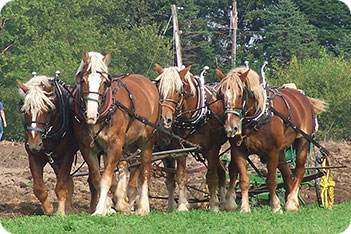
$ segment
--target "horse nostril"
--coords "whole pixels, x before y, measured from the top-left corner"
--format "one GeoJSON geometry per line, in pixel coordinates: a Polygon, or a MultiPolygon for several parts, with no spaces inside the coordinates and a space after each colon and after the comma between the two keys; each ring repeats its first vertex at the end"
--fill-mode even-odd
{"type": "Polygon", "coordinates": [[[29,148],[29,143],[26,143],[26,147],[29,148]]]}
{"type": "Polygon", "coordinates": [[[235,126],[233,129],[234,132],[237,132],[238,130],[237,126],[236,128],[235,126]]]}
{"type": "Polygon", "coordinates": [[[40,147],[44,146],[43,145],[43,143],[41,142],[37,145],[40,147]]]}
{"type": "Polygon", "coordinates": [[[167,118],[166,121],[166,122],[169,126],[172,122],[172,118],[167,118]]]}

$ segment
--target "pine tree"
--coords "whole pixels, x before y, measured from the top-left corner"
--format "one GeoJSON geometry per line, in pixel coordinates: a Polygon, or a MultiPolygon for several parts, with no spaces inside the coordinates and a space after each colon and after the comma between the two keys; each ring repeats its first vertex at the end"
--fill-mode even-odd
{"type": "Polygon", "coordinates": [[[308,57],[314,57],[318,56],[319,47],[316,38],[316,31],[314,27],[308,23],[304,15],[299,10],[297,6],[290,0],[280,0],[279,3],[269,8],[267,12],[267,26],[264,27],[264,52],[266,53],[266,57],[269,61],[273,61],[283,65],[291,60],[292,56],[296,56],[299,60],[308,57]]]}

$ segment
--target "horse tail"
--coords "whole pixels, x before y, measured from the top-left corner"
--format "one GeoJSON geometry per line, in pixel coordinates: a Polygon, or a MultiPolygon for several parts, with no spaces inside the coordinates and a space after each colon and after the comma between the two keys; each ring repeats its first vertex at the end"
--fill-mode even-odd
{"type": "Polygon", "coordinates": [[[328,107],[328,104],[323,100],[310,97],[308,97],[309,100],[312,105],[313,109],[314,115],[317,115],[323,112],[327,111],[328,107]]]}

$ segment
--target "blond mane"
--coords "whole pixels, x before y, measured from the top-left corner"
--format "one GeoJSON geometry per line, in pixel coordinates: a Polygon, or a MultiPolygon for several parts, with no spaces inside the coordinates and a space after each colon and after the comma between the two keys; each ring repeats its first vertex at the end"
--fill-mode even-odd
{"type": "MultiPolygon", "coordinates": [[[[250,69],[250,70],[245,81],[245,84],[248,89],[253,92],[254,98],[257,102],[257,105],[260,110],[262,110],[264,105],[264,90],[260,83],[259,79],[259,75],[253,70],[250,69]]],[[[247,69],[246,67],[239,67],[233,69],[229,71],[224,80],[222,80],[220,88],[223,93],[227,90],[237,90],[239,87],[241,91],[242,89],[243,91],[243,85],[241,81],[239,76],[248,70],[247,69]]],[[[233,102],[235,100],[236,96],[232,97],[231,97],[233,102]]]]}
{"type": "Polygon", "coordinates": [[[55,109],[55,106],[50,97],[53,93],[53,92],[48,93],[43,90],[41,86],[50,86],[50,80],[53,79],[46,76],[36,76],[32,78],[29,81],[24,84],[28,89],[28,90],[25,94],[20,88],[20,95],[25,98],[24,99],[24,103],[22,107],[22,111],[26,112],[27,114],[31,114],[28,112],[32,111],[32,113],[41,113],[50,109],[48,108],[55,109]]]}
{"type": "MultiPolygon", "coordinates": [[[[164,68],[162,73],[154,80],[159,81],[159,85],[158,87],[161,98],[166,98],[169,93],[173,94],[174,93],[179,93],[181,92],[183,87],[183,83],[178,72],[182,69],[180,69],[176,67],[167,67],[169,68],[164,68]]],[[[186,73],[185,78],[188,83],[190,87],[190,93],[195,96],[196,91],[195,84],[194,84],[191,76],[192,76],[190,72],[186,73]]]]}
{"type": "Polygon", "coordinates": [[[78,67],[76,75],[78,75],[78,73],[84,70],[87,71],[91,70],[89,71],[92,73],[102,72],[102,74],[107,74],[108,72],[108,68],[104,62],[104,60],[103,62],[104,57],[101,53],[92,51],[88,53],[90,58],[89,61],[89,63],[87,68],[85,68],[85,64],[83,60],[81,62],[79,67],[78,67]]]}

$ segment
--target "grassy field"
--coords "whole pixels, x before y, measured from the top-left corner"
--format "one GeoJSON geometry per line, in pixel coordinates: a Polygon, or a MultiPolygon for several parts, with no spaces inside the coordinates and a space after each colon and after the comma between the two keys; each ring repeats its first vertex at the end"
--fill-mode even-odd
{"type": "Polygon", "coordinates": [[[52,216],[41,216],[19,217],[11,219],[0,219],[2,226],[8,231],[14,234],[29,233],[82,233],[86,234],[91,233],[197,233],[287,233],[341,233],[347,228],[351,220],[351,202],[347,202],[334,206],[332,210],[321,208],[316,205],[306,206],[302,208],[300,213],[293,213],[273,214],[270,210],[268,206],[254,208],[250,214],[241,214],[238,212],[231,213],[223,212],[215,213],[210,211],[198,210],[193,210],[189,212],[182,212],[166,213],[158,211],[153,211],[150,215],[146,216],[131,215],[125,216],[117,213],[106,217],[98,217],[87,214],[75,214],[64,217],[56,215],[52,216]]]}

